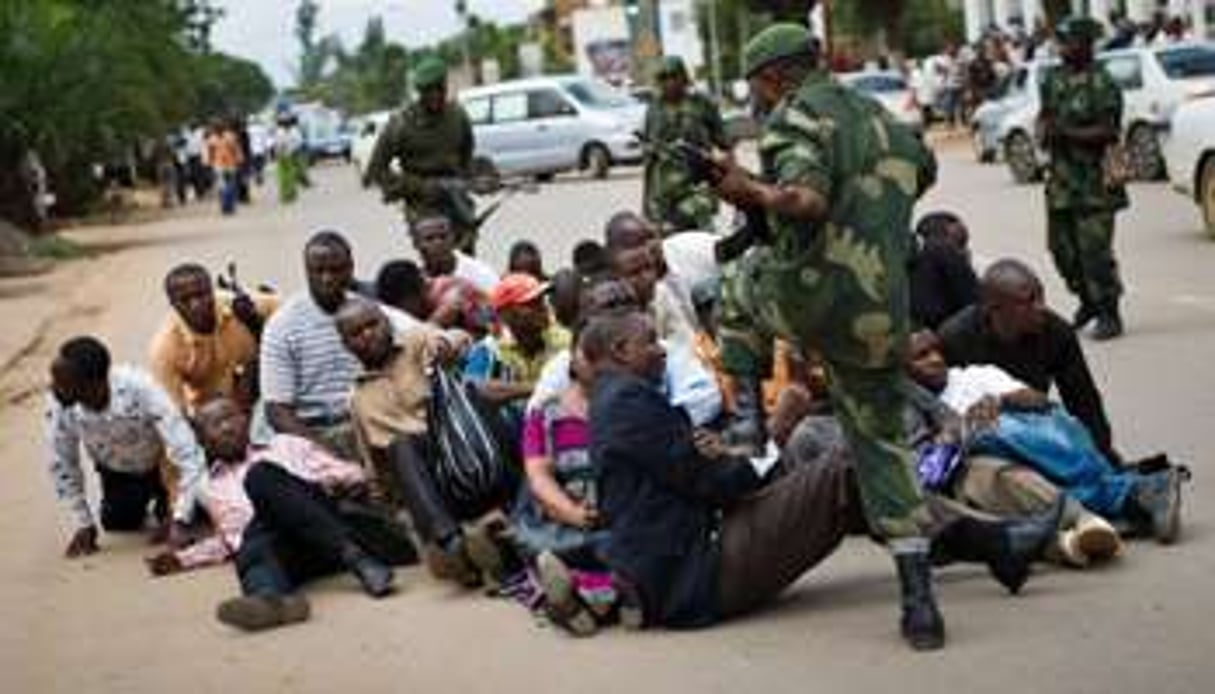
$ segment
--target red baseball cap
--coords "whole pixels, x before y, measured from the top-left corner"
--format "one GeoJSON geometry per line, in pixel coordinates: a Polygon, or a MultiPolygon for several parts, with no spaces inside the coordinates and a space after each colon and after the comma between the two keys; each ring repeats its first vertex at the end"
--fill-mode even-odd
{"type": "Polygon", "coordinates": [[[490,301],[495,311],[500,312],[506,308],[528,304],[543,295],[549,289],[549,283],[541,282],[531,275],[522,273],[513,273],[505,276],[490,292],[490,301]]]}

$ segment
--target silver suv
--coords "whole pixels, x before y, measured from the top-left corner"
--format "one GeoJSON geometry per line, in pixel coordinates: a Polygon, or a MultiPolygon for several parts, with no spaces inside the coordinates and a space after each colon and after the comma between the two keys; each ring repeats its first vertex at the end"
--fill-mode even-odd
{"type": "Polygon", "coordinates": [[[489,165],[500,175],[534,175],[544,178],[570,170],[587,170],[597,178],[604,178],[613,164],[640,163],[643,150],[633,134],[643,128],[645,105],[630,95],[579,75],[531,78],[464,90],[457,97],[472,121],[476,143],[475,164],[483,170],[489,165]]]}

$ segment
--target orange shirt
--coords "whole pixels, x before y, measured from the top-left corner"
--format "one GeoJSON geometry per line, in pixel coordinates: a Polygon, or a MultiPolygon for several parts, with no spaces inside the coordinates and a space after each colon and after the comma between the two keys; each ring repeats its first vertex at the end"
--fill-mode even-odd
{"type": "Polygon", "coordinates": [[[242,162],[243,157],[239,141],[235,133],[229,131],[209,136],[207,140],[208,156],[211,166],[220,171],[229,171],[236,170],[242,162]]]}

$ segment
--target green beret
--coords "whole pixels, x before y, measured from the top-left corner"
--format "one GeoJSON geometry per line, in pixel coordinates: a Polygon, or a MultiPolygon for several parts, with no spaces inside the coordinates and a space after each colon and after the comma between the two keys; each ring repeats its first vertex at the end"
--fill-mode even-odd
{"type": "Polygon", "coordinates": [[[422,60],[413,71],[413,82],[416,89],[422,90],[445,85],[447,76],[447,65],[438,57],[429,57],[422,60]]]}
{"type": "Polygon", "coordinates": [[[1103,26],[1096,20],[1086,17],[1070,17],[1060,22],[1056,29],[1056,34],[1060,40],[1081,40],[1091,42],[1095,41],[1101,37],[1104,31],[1103,26]]]}
{"type": "Polygon", "coordinates": [[[743,49],[743,59],[745,76],[750,77],[768,64],[776,60],[813,52],[813,36],[805,26],[792,23],[777,23],[768,27],[749,40],[743,49]]]}
{"type": "Polygon", "coordinates": [[[684,61],[678,56],[666,56],[663,59],[656,74],[659,79],[679,76],[687,78],[688,74],[684,61]]]}

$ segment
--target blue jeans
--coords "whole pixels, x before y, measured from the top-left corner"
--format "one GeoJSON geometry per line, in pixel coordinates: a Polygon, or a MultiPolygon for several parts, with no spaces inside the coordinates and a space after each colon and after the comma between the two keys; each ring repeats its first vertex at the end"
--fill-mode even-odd
{"type": "Polygon", "coordinates": [[[221,212],[225,215],[229,215],[234,214],[238,199],[239,189],[238,175],[236,171],[220,171],[220,196],[221,212]]]}
{"type": "Polygon", "coordinates": [[[970,452],[1005,457],[1020,461],[1038,472],[1093,512],[1112,519],[1119,519],[1125,516],[1128,497],[1140,482],[1141,474],[1119,471],[1099,452],[1087,429],[1060,406],[1056,405],[1045,412],[1007,412],[1001,414],[995,430],[981,434],[971,445],[970,452]]]}

